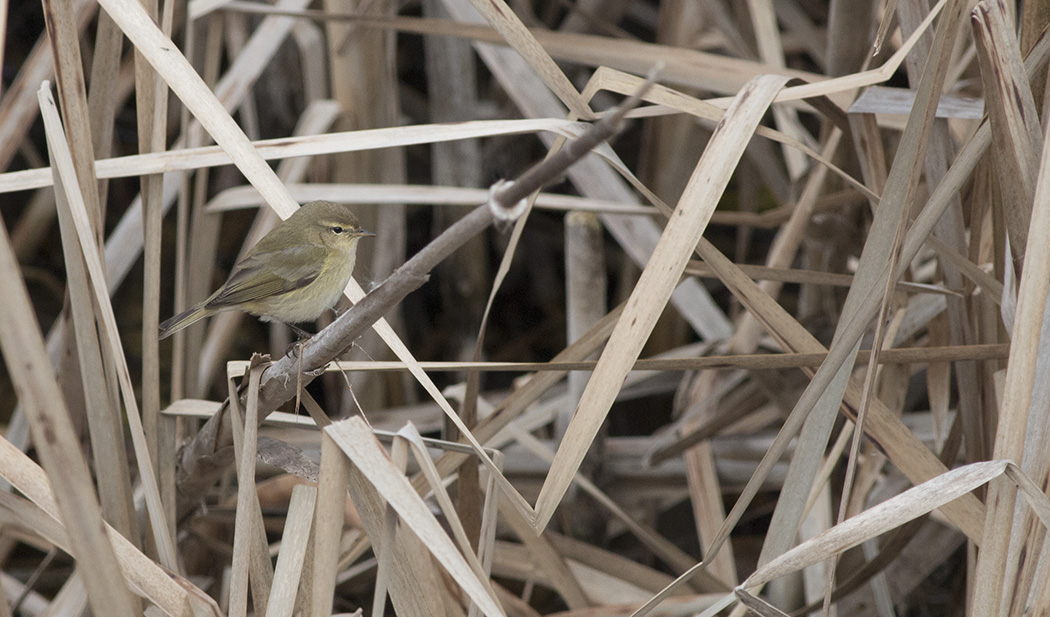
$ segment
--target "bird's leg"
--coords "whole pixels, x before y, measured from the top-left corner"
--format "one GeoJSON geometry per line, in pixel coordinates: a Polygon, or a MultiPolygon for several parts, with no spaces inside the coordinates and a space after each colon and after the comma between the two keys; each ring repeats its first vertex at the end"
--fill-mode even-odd
{"type": "Polygon", "coordinates": [[[337,304],[337,305],[328,308],[333,314],[333,320],[337,319],[348,310],[353,306],[341,306],[337,304]]]}
{"type": "Polygon", "coordinates": [[[291,329],[297,334],[301,341],[311,338],[314,335],[306,331],[291,323],[285,322],[280,322],[282,323],[291,329]]]}
{"type": "Polygon", "coordinates": [[[302,379],[302,355],[301,351],[302,347],[302,341],[301,339],[294,344],[298,349],[298,354],[297,352],[299,366],[297,372],[297,380],[296,397],[294,410],[294,414],[298,417],[301,401],[301,395],[303,390],[302,379]]]}
{"type": "Polygon", "coordinates": [[[297,340],[291,345],[287,353],[291,353],[295,358],[299,358],[301,363],[301,357],[303,348],[306,341],[310,339],[313,335],[291,323],[281,321],[281,323],[295,332],[297,336],[297,340]]]}
{"type": "MultiPolygon", "coordinates": [[[[302,352],[306,341],[310,339],[313,335],[298,327],[290,323],[285,322],[281,322],[296,332],[298,336],[298,340],[294,342],[289,350],[298,361],[295,413],[297,416],[300,408],[302,389],[302,378],[304,373],[302,352]]],[[[326,365],[308,372],[314,377],[319,376],[325,372],[327,365],[326,365]]]]}

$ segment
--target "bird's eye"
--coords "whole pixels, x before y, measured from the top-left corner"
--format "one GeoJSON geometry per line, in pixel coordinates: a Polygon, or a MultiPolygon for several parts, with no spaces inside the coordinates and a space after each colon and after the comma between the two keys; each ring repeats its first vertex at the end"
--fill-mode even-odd
{"type": "Polygon", "coordinates": [[[331,227],[331,229],[334,233],[338,235],[344,233],[345,229],[341,226],[335,226],[331,227]]]}

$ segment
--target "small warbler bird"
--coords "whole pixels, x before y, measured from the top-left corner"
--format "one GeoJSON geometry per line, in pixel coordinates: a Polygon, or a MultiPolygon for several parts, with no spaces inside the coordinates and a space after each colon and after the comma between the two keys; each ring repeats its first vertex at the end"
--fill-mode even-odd
{"type": "Polygon", "coordinates": [[[237,264],[226,283],[206,300],[160,324],[160,339],[165,338],[203,318],[225,310],[236,309],[247,312],[265,321],[278,321],[288,324],[316,320],[324,310],[333,307],[339,299],[351,276],[355,263],[359,238],[376,234],[361,229],[357,219],[347,208],[335,203],[319,200],[304,205],[287,219],[279,223],[248,251],[245,257],[237,264]]]}

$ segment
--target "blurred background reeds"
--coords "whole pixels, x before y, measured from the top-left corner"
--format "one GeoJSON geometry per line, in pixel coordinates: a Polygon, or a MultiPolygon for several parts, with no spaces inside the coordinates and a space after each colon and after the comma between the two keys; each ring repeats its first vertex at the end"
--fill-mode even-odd
{"type": "Polygon", "coordinates": [[[1050,4],[998,0],[273,0],[0,0],[0,351],[0,615],[449,615],[597,617],[659,615],[1049,615],[1050,346],[1042,343],[1050,284],[1050,155],[1046,147],[1050,4]],[[206,297],[226,280],[241,255],[298,205],[318,198],[346,204],[378,238],[361,242],[354,278],[338,308],[307,327],[313,339],[237,312],[222,313],[159,342],[158,323],[206,297]],[[568,166],[542,172],[542,187],[510,213],[498,202],[507,183],[614,124],[613,136],[568,166]],[[621,124],[608,119],[617,106],[640,91],[621,124]]]}

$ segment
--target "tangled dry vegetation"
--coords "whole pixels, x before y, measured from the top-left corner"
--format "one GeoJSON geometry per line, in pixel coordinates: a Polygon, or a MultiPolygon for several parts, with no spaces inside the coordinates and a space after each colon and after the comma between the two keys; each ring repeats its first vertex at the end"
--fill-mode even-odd
{"type": "Polygon", "coordinates": [[[0,101],[0,340],[5,366],[0,393],[8,417],[0,451],[0,615],[302,615],[594,616],[791,614],[995,616],[1050,613],[1049,481],[1050,347],[1040,341],[1050,288],[1050,156],[1046,140],[1050,8],[1044,3],[811,0],[276,0],[272,3],[238,0],[0,0],[5,76],[0,101]],[[300,204],[316,198],[350,204],[379,239],[364,248],[343,310],[301,345],[286,330],[227,312],[159,343],[157,322],[205,296],[224,280],[239,254],[300,204]],[[624,122],[613,121],[610,109],[640,91],[624,122]]]}

